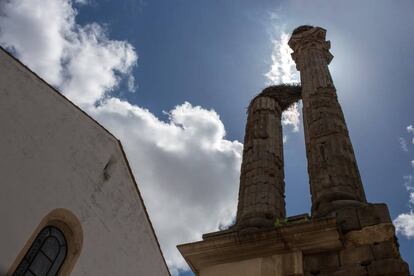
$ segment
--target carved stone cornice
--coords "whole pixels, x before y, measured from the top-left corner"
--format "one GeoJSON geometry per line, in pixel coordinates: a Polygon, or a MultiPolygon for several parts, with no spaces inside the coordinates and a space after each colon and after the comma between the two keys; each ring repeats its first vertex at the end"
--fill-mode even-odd
{"type": "Polygon", "coordinates": [[[275,228],[260,230],[244,233],[236,231],[227,230],[204,235],[202,241],[178,245],[177,248],[195,273],[199,273],[201,269],[214,265],[279,254],[295,251],[299,251],[305,254],[320,251],[338,250],[343,248],[342,234],[336,223],[335,217],[326,219],[301,223],[275,228]]]}
{"type": "Polygon", "coordinates": [[[330,41],[326,41],[326,30],[322,28],[318,27],[306,26],[302,26],[295,29],[288,43],[289,46],[293,49],[292,58],[296,62],[298,71],[300,68],[300,63],[302,55],[309,49],[313,49],[321,51],[326,59],[327,64],[329,64],[333,58],[333,55],[329,51],[331,46],[330,41]]]}

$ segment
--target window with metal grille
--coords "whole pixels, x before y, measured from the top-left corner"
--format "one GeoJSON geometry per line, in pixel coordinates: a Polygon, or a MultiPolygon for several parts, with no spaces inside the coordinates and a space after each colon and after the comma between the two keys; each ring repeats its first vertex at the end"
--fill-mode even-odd
{"type": "Polygon", "coordinates": [[[63,233],[57,227],[51,226],[47,226],[41,230],[32,244],[24,257],[13,274],[13,276],[51,276],[58,275],[59,270],[64,262],[67,254],[67,242],[63,233]]]}

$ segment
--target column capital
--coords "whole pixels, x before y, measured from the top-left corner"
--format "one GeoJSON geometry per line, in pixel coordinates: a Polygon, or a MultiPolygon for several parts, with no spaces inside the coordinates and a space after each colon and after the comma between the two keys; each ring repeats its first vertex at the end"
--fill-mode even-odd
{"type": "Polygon", "coordinates": [[[305,25],[299,27],[294,30],[288,44],[293,50],[292,57],[297,65],[297,69],[300,70],[300,58],[307,50],[311,49],[315,49],[323,52],[326,59],[328,65],[333,58],[333,55],[329,52],[330,46],[330,41],[326,41],[326,30],[320,27],[316,27],[305,25]]]}

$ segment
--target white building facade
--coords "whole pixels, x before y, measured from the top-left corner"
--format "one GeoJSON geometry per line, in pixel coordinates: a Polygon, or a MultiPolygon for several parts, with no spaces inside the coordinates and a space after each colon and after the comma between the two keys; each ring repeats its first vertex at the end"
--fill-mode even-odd
{"type": "Polygon", "coordinates": [[[0,219],[0,275],[143,275],[147,276],[170,275],[140,194],[120,143],[115,137],[4,50],[0,49],[0,219]]]}

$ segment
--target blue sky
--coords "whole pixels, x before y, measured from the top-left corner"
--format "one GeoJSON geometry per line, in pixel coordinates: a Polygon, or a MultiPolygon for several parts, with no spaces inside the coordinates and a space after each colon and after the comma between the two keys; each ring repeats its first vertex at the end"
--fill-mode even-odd
{"type": "MultiPolygon", "coordinates": [[[[245,112],[250,99],[271,81],[265,76],[275,62],[282,62],[277,56],[283,34],[289,34],[295,27],[305,24],[317,25],[327,29],[327,38],[331,40],[333,59],[330,69],[346,119],[368,200],[387,203],[393,219],[406,214],[399,222],[403,225],[398,235],[402,257],[414,268],[414,215],[410,213],[414,205],[414,131],[409,126],[414,124],[412,81],[414,74],[414,22],[412,1],[229,1],[114,1],[34,1],[23,9],[17,9],[22,3],[16,0],[7,5],[5,15],[0,15],[0,43],[106,126],[123,142],[148,207],[165,255],[174,274],[184,267],[173,247],[174,243],[196,241],[204,231],[213,231],[220,225],[231,221],[237,199],[238,173],[246,116],[245,112]],[[168,190],[164,198],[172,198],[171,209],[182,214],[175,225],[164,225],[169,214],[154,194],[162,190],[168,190]],[[54,8],[61,17],[51,19],[41,13],[54,8]],[[39,49],[34,50],[24,44],[28,36],[39,49]],[[46,66],[60,73],[54,77],[46,71],[46,66]],[[37,8],[41,15],[37,18],[29,12],[37,8]],[[59,26],[56,31],[44,29],[53,24],[59,26]],[[95,74],[89,68],[104,67],[95,74]],[[63,30],[68,35],[55,39],[63,30]],[[54,55],[48,49],[62,49],[54,55]],[[85,68],[76,65],[87,60],[85,68]],[[182,184],[165,184],[166,180],[182,184]],[[196,210],[186,214],[187,207],[196,210]],[[88,73],[89,80],[81,78],[88,73]],[[23,29],[26,37],[19,36],[23,29]],[[134,89],[130,89],[134,78],[134,89]]],[[[296,133],[288,123],[284,128],[287,139],[285,146],[285,162],[287,213],[293,215],[311,211],[302,125],[296,133]]],[[[284,67],[292,74],[291,81],[299,76],[291,67],[284,67]]]]}

